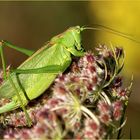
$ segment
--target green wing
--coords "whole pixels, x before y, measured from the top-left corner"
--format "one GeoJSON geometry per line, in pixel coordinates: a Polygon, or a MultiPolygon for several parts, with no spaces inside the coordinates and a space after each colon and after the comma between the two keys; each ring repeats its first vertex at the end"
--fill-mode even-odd
{"type": "MultiPolygon", "coordinates": [[[[50,47],[49,46],[48,44],[47,44],[35,53],[28,59],[17,68],[20,69],[24,69],[22,70],[30,69],[34,69],[43,67],[51,65],[60,65],[67,68],[70,64],[71,62],[71,58],[70,54],[66,49],[65,51],[64,47],[58,44],[55,44],[50,47]],[[65,66],[65,62],[68,62],[67,66],[65,66]]],[[[19,79],[23,88],[27,94],[27,96],[30,98],[28,99],[33,99],[37,97],[45,91],[51,84],[54,80],[57,75],[58,74],[52,73],[42,73],[38,74],[19,74],[19,79]]],[[[3,84],[0,87],[0,98],[6,97],[7,98],[13,98],[14,95],[16,95],[14,90],[8,80],[5,80],[3,84]]],[[[20,87],[17,81],[17,79],[14,73],[11,74],[12,79],[16,86],[19,92],[23,97],[24,95],[24,94],[20,87]]]]}

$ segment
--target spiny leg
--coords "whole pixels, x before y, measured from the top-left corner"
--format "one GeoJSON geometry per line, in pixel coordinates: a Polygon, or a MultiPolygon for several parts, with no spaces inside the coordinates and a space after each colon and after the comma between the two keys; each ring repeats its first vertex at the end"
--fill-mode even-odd
{"type": "MultiPolygon", "coordinates": [[[[28,96],[25,88],[23,87],[19,77],[19,74],[17,73],[15,73],[16,80],[18,85],[20,89],[23,93],[28,103],[30,100],[28,96]]],[[[25,104],[26,104],[26,103],[25,102],[25,104]]]]}
{"type": "Polygon", "coordinates": [[[19,101],[20,101],[20,105],[21,105],[23,111],[24,111],[27,122],[28,126],[30,127],[32,125],[32,121],[24,105],[20,95],[17,88],[16,87],[9,73],[8,78],[8,79],[10,82],[15,91],[19,101]]]}
{"type": "Polygon", "coordinates": [[[70,66],[71,61],[67,61],[62,65],[56,65],[58,64],[54,65],[50,65],[38,68],[32,69],[16,69],[11,71],[17,74],[32,74],[47,73],[53,73],[57,74],[61,72],[63,72],[67,69],[65,68],[68,68],[69,64],[70,66]]]}
{"type": "Polygon", "coordinates": [[[63,67],[60,65],[49,65],[44,67],[32,69],[16,69],[11,71],[15,73],[18,74],[32,74],[47,73],[56,73],[63,72],[63,67]]]}

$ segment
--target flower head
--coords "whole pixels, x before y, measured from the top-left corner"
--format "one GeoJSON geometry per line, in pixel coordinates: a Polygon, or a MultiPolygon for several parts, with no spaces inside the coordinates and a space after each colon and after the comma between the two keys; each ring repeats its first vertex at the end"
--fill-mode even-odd
{"type": "MultiPolygon", "coordinates": [[[[26,118],[23,111],[17,110],[7,114],[3,118],[4,125],[6,127],[2,136],[6,139],[32,139],[36,138],[43,139],[76,139],[80,140],[85,139],[90,139],[94,140],[103,139],[111,137],[113,133],[117,131],[120,126],[116,126],[116,124],[124,114],[124,107],[128,101],[129,93],[128,95],[128,90],[122,88],[122,78],[118,74],[122,68],[123,64],[121,62],[123,55],[123,50],[119,48],[111,49],[104,45],[100,45],[100,46],[97,50],[99,51],[97,55],[93,54],[92,52],[88,52],[82,57],[78,59],[74,59],[68,72],[63,73],[59,74],[52,85],[45,94],[32,102],[28,104],[27,110],[34,125],[30,128],[27,128],[26,118]],[[48,97],[48,92],[52,95],[48,97]]],[[[10,101],[3,98],[0,103],[1,106],[10,101]]]]}

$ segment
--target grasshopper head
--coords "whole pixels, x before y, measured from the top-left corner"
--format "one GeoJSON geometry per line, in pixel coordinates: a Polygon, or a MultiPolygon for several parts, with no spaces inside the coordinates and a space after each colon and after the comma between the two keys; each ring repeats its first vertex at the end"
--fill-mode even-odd
{"type": "Polygon", "coordinates": [[[62,44],[65,49],[75,56],[83,56],[84,54],[84,49],[81,44],[81,33],[83,30],[84,29],[79,26],[75,26],[73,27],[72,27],[67,30],[63,33],[56,36],[51,39],[51,41],[57,43],[55,42],[62,44]]]}
{"type": "Polygon", "coordinates": [[[84,49],[81,44],[81,34],[82,28],[80,26],[77,26],[69,28],[66,32],[64,32],[63,36],[64,34],[63,39],[63,44],[64,44],[66,49],[72,54],[75,56],[83,56],[84,54],[84,49]]]}

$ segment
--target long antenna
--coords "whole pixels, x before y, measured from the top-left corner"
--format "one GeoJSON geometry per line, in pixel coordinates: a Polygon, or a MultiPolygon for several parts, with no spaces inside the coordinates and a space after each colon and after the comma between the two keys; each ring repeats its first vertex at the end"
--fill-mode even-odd
{"type": "Polygon", "coordinates": [[[140,44],[140,41],[137,40],[130,35],[124,33],[116,30],[112,28],[102,25],[96,24],[93,25],[96,27],[84,27],[86,26],[81,27],[82,32],[84,30],[92,30],[103,31],[117,35],[128,39],[135,42],[140,44]]]}

